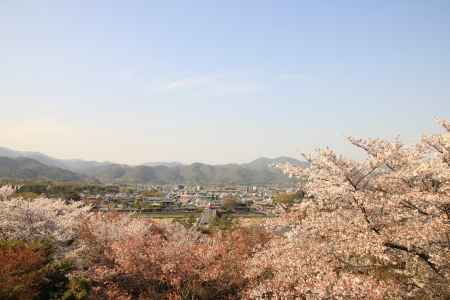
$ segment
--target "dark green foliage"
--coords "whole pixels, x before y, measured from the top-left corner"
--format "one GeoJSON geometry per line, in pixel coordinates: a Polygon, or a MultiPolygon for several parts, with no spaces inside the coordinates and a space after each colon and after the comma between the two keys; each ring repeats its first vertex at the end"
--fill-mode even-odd
{"type": "Polygon", "coordinates": [[[40,287],[40,292],[36,298],[36,300],[55,299],[60,299],[65,292],[67,286],[69,282],[67,275],[72,269],[72,264],[66,261],[58,262],[53,261],[47,265],[45,275],[43,282],[40,287]]]}
{"type": "Polygon", "coordinates": [[[91,284],[90,280],[87,279],[82,277],[73,277],[66,286],[66,290],[63,295],[60,299],[63,300],[79,300],[86,299],[88,296],[91,290],[91,284]]]}

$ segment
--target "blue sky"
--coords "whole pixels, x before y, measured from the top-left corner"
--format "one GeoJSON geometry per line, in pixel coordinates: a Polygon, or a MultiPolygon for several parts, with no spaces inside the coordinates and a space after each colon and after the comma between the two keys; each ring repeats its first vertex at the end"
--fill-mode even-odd
{"type": "Polygon", "coordinates": [[[249,1],[40,1],[0,0],[0,125],[2,129],[0,145],[17,149],[40,151],[57,157],[105,160],[136,164],[148,161],[169,161],[222,163],[248,161],[261,156],[289,155],[295,157],[320,147],[329,146],[344,154],[358,156],[345,141],[346,136],[393,138],[398,135],[407,142],[413,142],[423,133],[436,131],[433,118],[450,118],[450,1],[249,1]]]}

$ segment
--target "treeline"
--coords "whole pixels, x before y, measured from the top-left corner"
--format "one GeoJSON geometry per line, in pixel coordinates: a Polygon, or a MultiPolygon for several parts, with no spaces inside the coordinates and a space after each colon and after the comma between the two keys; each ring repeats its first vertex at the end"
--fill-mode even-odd
{"type": "Polygon", "coordinates": [[[81,198],[80,194],[85,193],[93,195],[108,193],[115,193],[119,192],[121,188],[115,185],[106,185],[90,183],[74,182],[41,181],[13,181],[9,180],[0,182],[0,185],[11,185],[18,186],[15,196],[29,199],[33,199],[42,196],[49,198],[56,198],[79,201],[81,198]]]}

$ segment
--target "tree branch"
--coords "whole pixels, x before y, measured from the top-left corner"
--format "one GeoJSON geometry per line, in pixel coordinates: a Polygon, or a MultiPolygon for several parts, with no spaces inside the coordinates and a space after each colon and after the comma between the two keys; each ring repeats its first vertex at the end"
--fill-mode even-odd
{"type": "Polygon", "coordinates": [[[416,256],[418,257],[424,262],[436,273],[440,276],[442,277],[442,275],[440,274],[436,265],[429,260],[431,259],[430,255],[424,252],[417,249],[411,248],[409,248],[403,245],[391,242],[385,242],[383,245],[388,248],[403,251],[416,256]]]}

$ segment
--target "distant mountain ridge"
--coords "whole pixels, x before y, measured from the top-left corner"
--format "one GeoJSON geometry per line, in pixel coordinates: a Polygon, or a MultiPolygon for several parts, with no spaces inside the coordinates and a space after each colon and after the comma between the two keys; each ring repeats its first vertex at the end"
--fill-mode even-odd
{"type": "MultiPolygon", "coordinates": [[[[267,158],[263,157],[248,163],[240,164],[232,164],[212,165],[201,163],[195,163],[187,165],[176,162],[158,162],[135,166],[105,162],[77,160],[59,160],[37,152],[31,152],[17,151],[0,147],[0,157],[6,157],[13,160],[27,158],[50,168],[71,172],[66,174],[61,174],[61,178],[93,178],[108,183],[143,183],[166,184],[286,184],[294,182],[294,179],[290,178],[278,170],[270,166],[280,163],[289,163],[294,165],[307,166],[307,163],[290,157],[267,158]]],[[[48,177],[50,171],[37,168],[41,171],[43,177],[48,177]]],[[[59,173],[54,170],[51,177],[56,179],[54,175],[59,173]]],[[[4,162],[0,161],[0,168],[4,162]]],[[[9,168],[11,174],[15,174],[9,168]]],[[[4,177],[1,172],[0,177],[4,177]]]]}
{"type": "Polygon", "coordinates": [[[142,164],[142,166],[147,166],[151,167],[160,166],[173,167],[185,165],[179,162],[149,162],[147,163],[142,164]]]}
{"type": "Polygon", "coordinates": [[[68,160],[60,159],[53,158],[47,155],[38,152],[24,151],[18,151],[3,147],[0,147],[0,157],[16,158],[23,157],[33,159],[39,162],[48,166],[60,168],[72,171],[77,173],[83,170],[91,167],[95,167],[103,165],[108,165],[113,163],[110,162],[106,162],[88,161],[76,159],[72,159],[68,160]]]}
{"type": "Polygon", "coordinates": [[[61,168],[53,167],[44,164],[36,160],[30,158],[20,157],[14,158],[0,157],[0,178],[7,179],[32,180],[42,179],[60,181],[78,181],[85,180],[87,177],[61,168]]]}

